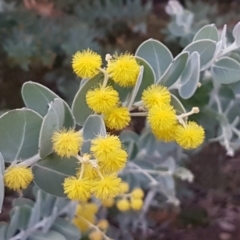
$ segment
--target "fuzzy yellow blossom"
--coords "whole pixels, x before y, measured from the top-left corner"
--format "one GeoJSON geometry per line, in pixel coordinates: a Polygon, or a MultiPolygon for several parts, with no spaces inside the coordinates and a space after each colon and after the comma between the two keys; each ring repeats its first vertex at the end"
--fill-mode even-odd
{"type": "Polygon", "coordinates": [[[127,160],[127,158],[128,156],[126,151],[122,149],[116,149],[110,154],[108,154],[106,158],[100,158],[98,159],[98,163],[100,167],[102,173],[106,174],[120,171],[121,170],[125,167],[127,160]]]}
{"type": "Polygon", "coordinates": [[[102,201],[102,205],[107,208],[109,208],[113,206],[115,201],[114,202],[114,198],[107,198],[102,201]]]}
{"type": "Polygon", "coordinates": [[[140,199],[143,198],[144,194],[143,190],[140,188],[135,188],[131,193],[131,197],[136,199],[140,199]]]}
{"type": "Polygon", "coordinates": [[[205,133],[203,128],[196,123],[192,121],[189,121],[186,126],[178,125],[177,129],[176,130],[176,142],[182,147],[186,149],[192,149],[196,148],[202,144],[204,140],[205,133]]]}
{"type": "Polygon", "coordinates": [[[73,220],[74,225],[75,225],[83,232],[89,229],[90,227],[88,223],[89,222],[93,224],[95,223],[95,214],[96,214],[98,210],[98,206],[96,204],[92,203],[82,203],[77,206],[75,217],[73,220]]]}
{"type": "Polygon", "coordinates": [[[91,232],[88,236],[89,239],[92,240],[102,240],[103,239],[103,235],[101,231],[95,231],[95,230],[91,232]]]}
{"type": "Polygon", "coordinates": [[[91,193],[92,183],[87,179],[81,178],[83,179],[78,179],[75,177],[68,177],[67,179],[66,177],[63,184],[64,192],[67,196],[69,199],[74,200],[86,201],[91,197],[91,193]]]}
{"type": "Polygon", "coordinates": [[[90,180],[95,180],[99,179],[99,175],[96,168],[94,168],[90,162],[86,163],[82,163],[81,167],[78,170],[76,176],[79,177],[81,172],[81,168],[83,167],[84,169],[83,174],[83,178],[90,180]]]}
{"type": "Polygon", "coordinates": [[[55,132],[52,137],[53,149],[59,156],[64,157],[71,158],[69,157],[73,156],[77,155],[82,145],[83,141],[83,139],[79,132],[78,132],[73,129],[62,129],[62,130],[55,132]]]}
{"type": "Polygon", "coordinates": [[[131,119],[130,114],[127,108],[125,107],[117,107],[119,108],[114,108],[105,114],[104,115],[104,120],[106,124],[106,126],[110,129],[121,130],[127,126],[129,125],[131,119]]]}
{"type": "Polygon", "coordinates": [[[72,60],[72,64],[73,70],[76,74],[78,76],[82,78],[88,78],[88,79],[92,78],[97,75],[102,64],[102,60],[100,55],[96,53],[89,49],[88,49],[81,52],[79,51],[74,54],[72,60]]]}
{"type": "Polygon", "coordinates": [[[129,210],[130,209],[130,205],[129,200],[128,200],[124,198],[125,199],[118,200],[116,204],[117,207],[119,211],[120,211],[124,212],[129,210]]]}
{"type": "Polygon", "coordinates": [[[146,108],[149,109],[155,105],[160,105],[160,106],[164,104],[169,105],[171,100],[171,96],[169,91],[168,90],[165,86],[157,85],[154,84],[154,85],[149,86],[148,88],[143,91],[142,98],[143,103],[146,108]]]}
{"type": "Polygon", "coordinates": [[[143,200],[138,198],[131,198],[130,205],[131,209],[132,209],[137,211],[142,209],[143,205],[143,200]]]}
{"type": "Polygon", "coordinates": [[[123,194],[128,192],[129,190],[129,184],[126,182],[121,182],[120,185],[120,192],[123,194]]]}
{"type": "Polygon", "coordinates": [[[114,175],[110,175],[108,176],[104,176],[101,180],[97,181],[95,181],[92,187],[92,191],[95,197],[101,200],[104,200],[108,198],[112,198],[118,195],[120,191],[119,184],[120,186],[121,179],[117,177],[114,175]]]}
{"type": "Polygon", "coordinates": [[[137,62],[136,58],[133,55],[126,53],[119,56],[115,56],[108,62],[107,71],[108,72],[110,77],[118,84],[123,87],[129,87],[134,86],[137,80],[138,75],[140,71],[140,66],[137,62]]]}
{"type": "Polygon", "coordinates": [[[98,160],[103,161],[111,155],[111,154],[117,150],[121,149],[121,143],[120,139],[116,136],[112,135],[108,135],[106,136],[99,136],[92,140],[90,149],[93,154],[98,160]]]}
{"type": "Polygon", "coordinates": [[[119,97],[118,92],[111,87],[112,86],[102,87],[101,86],[94,89],[88,91],[86,95],[86,102],[90,109],[97,113],[105,113],[110,111],[115,107],[116,107],[119,101],[119,97]]]}
{"type": "Polygon", "coordinates": [[[170,142],[175,141],[176,135],[176,131],[177,125],[178,124],[174,125],[167,129],[161,130],[155,129],[157,130],[153,129],[152,130],[152,131],[155,137],[159,140],[166,142],[170,142]]]}
{"type": "Polygon", "coordinates": [[[98,228],[104,231],[108,229],[107,228],[109,227],[109,224],[107,220],[103,219],[102,219],[98,221],[97,226],[98,228]]]}
{"type": "Polygon", "coordinates": [[[4,182],[6,187],[15,191],[18,191],[26,189],[32,181],[34,176],[33,175],[31,168],[24,166],[14,165],[16,166],[11,166],[6,169],[4,175],[4,182]]]}
{"type": "Polygon", "coordinates": [[[173,107],[169,105],[164,105],[160,106],[156,105],[149,109],[148,117],[147,118],[151,128],[155,130],[163,130],[168,129],[177,123],[177,119],[175,113],[175,111],[173,107]]]}

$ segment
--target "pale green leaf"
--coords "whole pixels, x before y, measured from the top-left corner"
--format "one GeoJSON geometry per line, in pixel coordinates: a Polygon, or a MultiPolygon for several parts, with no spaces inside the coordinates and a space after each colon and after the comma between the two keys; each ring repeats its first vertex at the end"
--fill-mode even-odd
{"type": "Polygon", "coordinates": [[[67,159],[69,158],[61,158],[58,156],[54,154],[47,156],[44,160],[42,160],[38,161],[32,168],[34,176],[34,182],[39,188],[48,193],[59,197],[65,197],[65,194],[63,192],[63,188],[62,184],[63,184],[65,178],[69,176],[75,176],[76,174],[77,168],[79,167],[77,159],[73,158],[67,159]]]}
{"type": "MultiPolygon", "coordinates": [[[[25,105],[29,108],[37,112],[42,116],[46,115],[48,111],[49,105],[55,98],[61,98],[56,94],[46,87],[38,83],[32,82],[27,82],[23,84],[22,91],[22,95],[25,105]]],[[[66,127],[70,127],[75,126],[75,120],[72,115],[70,108],[64,100],[62,100],[64,104],[65,113],[64,124],[66,127]]]]}
{"type": "Polygon", "coordinates": [[[182,52],[184,53],[179,54],[172,62],[168,68],[163,76],[159,79],[157,83],[168,87],[172,86],[178,79],[184,70],[185,67],[188,59],[188,55],[190,55],[186,52],[182,52]]]}
{"type": "Polygon", "coordinates": [[[81,236],[81,234],[78,228],[69,221],[66,220],[62,218],[57,218],[55,222],[52,227],[52,230],[55,230],[65,236],[67,240],[79,240],[81,236]]]}
{"type": "Polygon", "coordinates": [[[211,70],[213,78],[219,83],[226,84],[234,83],[240,80],[240,64],[235,60],[231,58],[227,57],[222,57],[224,58],[221,58],[212,65],[212,69],[211,70]]]}
{"type": "Polygon", "coordinates": [[[204,39],[207,39],[212,40],[217,42],[218,40],[218,31],[214,24],[209,24],[211,25],[207,25],[203,27],[198,31],[194,37],[193,42],[196,41],[204,39]]]}
{"type": "Polygon", "coordinates": [[[0,118],[0,150],[2,154],[5,161],[7,162],[11,162],[14,160],[23,160],[32,157],[38,153],[38,141],[40,129],[42,122],[42,117],[37,113],[31,110],[23,108],[24,109],[20,109],[12,110],[4,114],[0,118]]]}
{"type": "Polygon", "coordinates": [[[153,69],[155,74],[155,81],[157,81],[164,73],[169,66],[173,59],[172,55],[168,48],[165,45],[158,41],[154,39],[149,39],[144,42],[140,45],[136,51],[135,55],[144,59],[148,62],[153,69]]]}
{"type": "Polygon", "coordinates": [[[41,232],[43,231],[36,231],[28,237],[28,240],[69,240],[66,238],[61,234],[55,231],[51,230],[46,233],[41,232]]]}
{"type": "Polygon", "coordinates": [[[197,89],[200,76],[200,57],[198,53],[197,52],[193,52],[190,57],[192,63],[191,66],[191,73],[190,77],[187,82],[180,86],[179,91],[180,96],[185,99],[192,97],[196,90],[197,89]]]}
{"type": "Polygon", "coordinates": [[[204,40],[199,40],[192,43],[187,46],[183,51],[184,52],[188,52],[191,54],[195,51],[199,53],[200,57],[200,61],[201,69],[213,59],[216,48],[216,42],[215,42],[211,40],[206,40],[206,39],[204,40]]]}

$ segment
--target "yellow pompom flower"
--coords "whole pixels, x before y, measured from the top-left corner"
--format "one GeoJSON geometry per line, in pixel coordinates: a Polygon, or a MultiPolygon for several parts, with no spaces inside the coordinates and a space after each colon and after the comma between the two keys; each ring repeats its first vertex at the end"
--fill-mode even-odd
{"type": "Polygon", "coordinates": [[[6,187],[15,191],[18,191],[26,189],[32,181],[34,177],[31,168],[21,165],[14,165],[9,167],[5,170],[4,177],[4,182],[6,187]]]}
{"type": "Polygon", "coordinates": [[[117,107],[119,108],[114,108],[110,111],[105,114],[104,115],[104,119],[106,126],[110,129],[121,130],[127,126],[129,125],[131,119],[130,114],[127,108],[125,107],[117,107]]]}
{"type": "Polygon", "coordinates": [[[76,176],[79,177],[81,172],[81,168],[84,167],[83,178],[86,179],[91,180],[95,180],[99,179],[99,175],[96,168],[93,167],[91,163],[81,163],[85,165],[83,166],[81,166],[78,170],[76,176]]]}
{"type": "Polygon", "coordinates": [[[109,226],[109,224],[107,220],[103,219],[102,219],[98,221],[97,226],[98,228],[104,231],[106,231],[109,226]]]}
{"type": "Polygon", "coordinates": [[[142,209],[143,205],[143,200],[138,198],[131,198],[130,205],[131,209],[132,209],[137,211],[142,209]]]}
{"type": "Polygon", "coordinates": [[[92,191],[96,198],[103,200],[107,198],[112,198],[118,195],[120,190],[119,186],[121,181],[122,180],[114,175],[110,175],[108,176],[104,176],[101,180],[97,181],[95,181],[92,187],[92,191]]]}
{"type": "Polygon", "coordinates": [[[175,111],[173,107],[169,105],[164,105],[160,106],[156,105],[149,109],[148,117],[147,118],[151,128],[155,130],[163,130],[168,129],[177,123],[177,119],[175,113],[175,111]]]}
{"type": "Polygon", "coordinates": [[[120,193],[122,193],[123,194],[128,192],[129,190],[129,184],[126,182],[121,182],[120,185],[120,193]]]}
{"type": "Polygon", "coordinates": [[[152,130],[153,133],[155,137],[159,140],[166,142],[170,142],[175,141],[176,136],[176,132],[177,124],[169,128],[163,130],[153,129],[152,130]]]}
{"type": "Polygon", "coordinates": [[[68,129],[70,130],[64,129],[61,130],[56,132],[55,132],[52,137],[53,149],[59,156],[64,157],[71,158],[69,157],[77,155],[82,145],[83,141],[83,139],[79,132],[78,132],[73,129],[68,129]]]}
{"type": "Polygon", "coordinates": [[[130,204],[128,200],[126,199],[120,199],[122,200],[118,200],[116,204],[117,207],[119,211],[120,211],[124,212],[129,210],[130,208],[130,204]]]}
{"type": "Polygon", "coordinates": [[[143,198],[144,194],[143,190],[141,188],[138,188],[134,189],[131,193],[131,197],[135,199],[139,199],[143,198]]]}
{"type": "Polygon", "coordinates": [[[95,230],[89,234],[88,237],[90,240],[102,240],[103,239],[103,235],[101,231],[95,231],[95,230]]]}
{"type": "Polygon", "coordinates": [[[176,142],[182,147],[186,149],[193,149],[198,147],[203,143],[205,134],[204,129],[196,123],[192,121],[189,121],[186,126],[178,125],[177,129],[176,130],[176,142]]]}
{"type": "Polygon", "coordinates": [[[102,60],[100,55],[96,53],[89,49],[88,49],[81,52],[79,51],[74,54],[72,60],[72,64],[73,70],[77,76],[78,76],[82,78],[88,78],[88,79],[92,78],[97,75],[102,64],[102,60]]]}
{"type": "Polygon", "coordinates": [[[102,201],[102,205],[107,208],[109,208],[113,206],[115,201],[114,202],[114,198],[107,198],[102,201]]]}
{"type": "Polygon", "coordinates": [[[168,90],[165,86],[157,85],[153,84],[143,91],[142,98],[143,103],[146,108],[149,109],[155,105],[160,105],[160,106],[164,104],[169,105],[171,100],[171,96],[169,91],[168,90]]]}
{"type": "Polygon", "coordinates": [[[127,53],[119,56],[115,56],[108,62],[107,73],[108,71],[110,77],[118,84],[123,87],[129,87],[134,86],[137,80],[138,75],[140,71],[140,66],[137,62],[136,58],[132,55],[127,53]]]}
{"type": "Polygon", "coordinates": [[[109,135],[105,136],[99,136],[92,140],[90,149],[93,154],[98,160],[103,161],[109,157],[109,155],[110,155],[117,150],[121,149],[121,143],[120,139],[116,136],[112,135],[109,135]]]}
{"type": "Polygon", "coordinates": [[[67,179],[66,177],[63,184],[64,192],[67,196],[69,199],[74,200],[87,201],[91,196],[91,190],[92,186],[91,181],[90,181],[87,179],[78,179],[75,177],[68,177],[67,179]]]}
{"type": "Polygon", "coordinates": [[[105,174],[121,171],[125,166],[127,161],[127,158],[128,156],[126,151],[122,149],[117,149],[112,152],[113,153],[108,154],[106,158],[98,158],[98,163],[100,167],[101,172],[105,174]]]}
{"type": "Polygon", "coordinates": [[[108,86],[104,88],[100,86],[94,89],[88,91],[86,95],[86,102],[90,109],[97,113],[105,113],[110,111],[115,107],[116,107],[119,101],[119,96],[117,91],[115,90],[110,86],[108,86]]]}
{"type": "Polygon", "coordinates": [[[82,231],[84,232],[90,228],[89,224],[87,223],[89,222],[93,224],[95,223],[95,214],[96,214],[98,210],[98,206],[96,204],[92,203],[82,203],[78,205],[76,211],[76,215],[74,219],[73,218],[73,223],[82,231]],[[88,222],[84,221],[87,220],[88,222]]]}

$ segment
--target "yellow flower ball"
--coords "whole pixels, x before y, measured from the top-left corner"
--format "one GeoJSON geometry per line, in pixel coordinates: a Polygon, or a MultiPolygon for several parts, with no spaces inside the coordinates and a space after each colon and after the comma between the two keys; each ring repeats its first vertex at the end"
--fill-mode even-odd
{"type": "Polygon", "coordinates": [[[109,208],[113,206],[115,201],[114,202],[114,198],[107,198],[102,201],[102,205],[107,208],[109,208]]]}
{"type": "Polygon", "coordinates": [[[90,109],[97,113],[105,113],[110,111],[117,106],[117,105],[119,101],[119,97],[118,92],[111,87],[109,86],[108,86],[104,88],[103,87],[99,87],[88,91],[86,95],[86,102],[90,109]]]}
{"type": "Polygon", "coordinates": [[[88,79],[92,78],[98,74],[100,70],[99,70],[102,64],[102,60],[100,55],[96,53],[89,49],[88,49],[81,52],[80,51],[76,52],[73,56],[72,63],[73,70],[77,76],[78,76],[82,78],[88,78],[88,79]]]}
{"type": "Polygon", "coordinates": [[[87,179],[78,179],[75,177],[68,177],[67,179],[66,177],[63,184],[64,192],[67,196],[69,199],[74,200],[86,201],[91,197],[91,193],[92,183],[87,179]]]}
{"type": "Polygon", "coordinates": [[[192,121],[189,121],[186,126],[180,125],[179,124],[176,130],[176,142],[182,147],[186,149],[193,149],[198,147],[203,143],[205,135],[204,129],[196,123],[192,121]]]}
{"type": "Polygon", "coordinates": [[[99,181],[95,181],[92,187],[92,191],[95,197],[101,200],[104,200],[108,198],[113,198],[119,194],[120,190],[119,186],[121,181],[121,179],[117,177],[113,174],[114,175],[105,176],[100,180],[99,181]]]}
{"type": "Polygon", "coordinates": [[[102,240],[103,238],[102,232],[100,231],[94,231],[90,233],[88,237],[90,240],[102,240]]]}
{"type": "Polygon", "coordinates": [[[91,226],[87,223],[89,222],[93,224],[95,223],[95,214],[96,214],[98,210],[98,206],[94,203],[82,203],[78,204],[75,215],[77,216],[73,219],[73,223],[83,232],[87,231],[90,227],[91,226]],[[88,222],[85,221],[87,220],[88,222]]]}
{"type": "Polygon", "coordinates": [[[155,130],[161,131],[167,129],[168,129],[173,126],[177,123],[177,120],[176,116],[175,111],[172,106],[168,105],[164,105],[160,106],[156,105],[149,110],[148,116],[147,118],[151,128],[155,130]]]}
{"type": "Polygon", "coordinates": [[[157,130],[153,129],[152,130],[152,131],[154,135],[156,138],[156,139],[166,142],[170,142],[175,141],[176,136],[176,132],[177,124],[167,129],[161,130],[155,129],[157,130]]]}
{"type": "Polygon", "coordinates": [[[143,91],[142,98],[143,103],[146,108],[149,109],[155,105],[169,105],[171,100],[171,96],[169,91],[165,86],[157,85],[153,84],[143,91]]]}
{"type": "Polygon", "coordinates": [[[121,130],[127,126],[129,125],[131,119],[130,114],[127,108],[125,107],[117,107],[119,108],[114,108],[110,111],[105,114],[104,115],[104,119],[106,126],[110,129],[121,130]]]}
{"type": "Polygon", "coordinates": [[[130,87],[135,85],[140,71],[140,66],[137,62],[136,58],[132,55],[127,53],[119,56],[116,56],[108,62],[107,71],[108,72],[110,77],[118,84],[123,87],[130,87]]]}
{"type": "Polygon", "coordinates": [[[52,137],[53,149],[59,156],[64,157],[70,158],[72,156],[76,156],[78,153],[82,145],[83,141],[81,134],[73,129],[68,129],[70,130],[64,129],[61,130],[56,132],[55,132],[52,137]]]}
{"type": "Polygon", "coordinates": [[[131,193],[131,197],[135,199],[142,199],[144,195],[144,193],[142,189],[141,188],[138,188],[134,189],[131,193]]]}
{"type": "Polygon", "coordinates": [[[78,177],[80,176],[81,168],[84,167],[83,178],[85,179],[92,180],[96,180],[100,178],[99,173],[98,175],[97,169],[93,167],[91,163],[82,163],[81,167],[78,170],[76,176],[78,177]]]}
{"type": "Polygon", "coordinates": [[[123,194],[128,192],[129,190],[129,184],[126,182],[121,182],[120,185],[120,192],[123,194]]]}
{"type": "Polygon", "coordinates": [[[143,205],[143,200],[138,198],[131,198],[130,205],[131,209],[136,210],[134,211],[138,211],[142,209],[143,205]]]}
{"type": "Polygon", "coordinates": [[[113,151],[111,152],[113,153],[108,154],[106,158],[100,158],[98,159],[98,163],[100,167],[100,169],[103,174],[107,174],[117,172],[121,170],[126,166],[127,158],[128,156],[126,151],[122,149],[117,149],[113,151]]]}
{"type": "Polygon", "coordinates": [[[120,199],[122,200],[118,200],[116,204],[117,207],[119,211],[124,212],[129,210],[130,208],[130,204],[128,200],[126,199],[120,199]]]}
{"type": "Polygon", "coordinates": [[[26,189],[32,181],[34,177],[31,168],[21,165],[14,165],[16,166],[11,166],[6,169],[4,175],[4,182],[6,187],[15,191],[18,191],[26,189]]]}
{"type": "Polygon", "coordinates": [[[106,231],[107,230],[109,226],[109,222],[107,220],[103,219],[102,219],[98,221],[97,226],[98,228],[104,231],[106,231]]]}
{"type": "Polygon", "coordinates": [[[116,136],[112,135],[109,135],[105,136],[99,136],[92,140],[90,149],[93,154],[98,160],[103,161],[109,157],[109,155],[110,155],[117,150],[121,149],[121,143],[120,139],[116,136]]]}

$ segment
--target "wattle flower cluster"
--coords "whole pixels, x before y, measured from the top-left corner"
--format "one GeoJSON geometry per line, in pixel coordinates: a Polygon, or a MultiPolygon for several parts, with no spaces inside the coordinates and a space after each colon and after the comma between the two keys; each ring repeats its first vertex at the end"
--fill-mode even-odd
{"type": "Polygon", "coordinates": [[[120,100],[118,92],[111,86],[107,84],[108,79],[109,77],[117,84],[122,87],[133,87],[137,80],[138,75],[140,71],[140,67],[133,55],[127,53],[119,56],[116,55],[107,59],[107,66],[105,69],[101,69],[102,60],[100,61],[98,60],[102,58],[96,53],[90,50],[86,50],[82,52],[77,52],[73,57],[73,64],[72,64],[74,72],[80,77],[89,79],[102,71],[106,77],[106,81],[102,84],[95,88],[88,91],[86,95],[86,102],[90,109],[99,114],[103,114],[103,117],[106,125],[109,129],[116,130],[121,130],[129,124],[131,119],[129,111],[126,107],[122,106],[120,100]]]}
{"type": "MultiPolygon", "coordinates": [[[[143,92],[142,97],[143,104],[148,111],[148,115],[147,117],[148,121],[153,133],[157,139],[167,142],[175,141],[182,147],[186,149],[191,149],[196,148],[201,145],[204,139],[204,129],[196,123],[191,121],[187,121],[183,118],[186,116],[177,116],[174,108],[170,105],[171,99],[171,95],[167,88],[163,86],[159,85],[151,85],[143,92]]],[[[199,112],[198,108],[193,108],[191,114],[199,112]]]]}
{"type": "Polygon", "coordinates": [[[121,179],[117,177],[118,172],[122,170],[125,167],[127,159],[127,152],[123,149],[120,141],[117,136],[110,135],[104,136],[106,137],[99,136],[92,140],[91,145],[91,154],[85,154],[81,156],[77,155],[82,145],[82,138],[81,134],[70,129],[71,130],[62,130],[54,134],[52,138],[54,151],[60,156],[68,158],[72,156],[77,158],[79,161],[81,166],[77,173],[77,175],[66,178],[63,184],[65,194],[72,200],[77,200],[86,201],[93,196],[101,200],[108,198],[112,198],[119,195],[121,179]]]}

